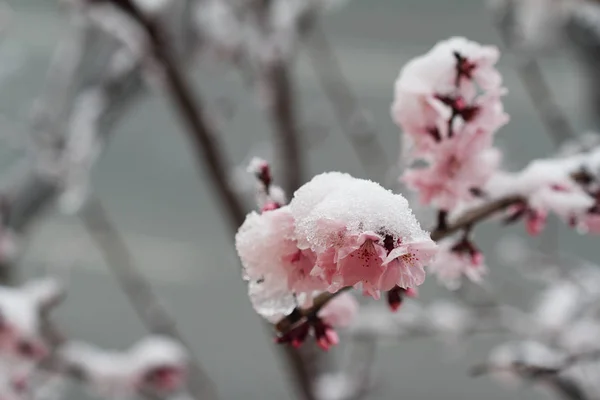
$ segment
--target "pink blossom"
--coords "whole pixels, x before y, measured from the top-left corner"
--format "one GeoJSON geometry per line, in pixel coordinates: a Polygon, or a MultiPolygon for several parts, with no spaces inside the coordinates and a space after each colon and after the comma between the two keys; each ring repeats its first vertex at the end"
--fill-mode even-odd
{"type": "Polygon", "coordinates": [[[289,205],[296,220],[295,233],[302,245],[316,254],[316,265],[311,274],[329,283],[327,290],[334,292],[345,286],[360,287],[367,294],[379,299],[380,291],[398,285],[405,287],[420,285],[424,279],[423,265],[431,259],[435,246],[428,234],[421,229],[405,198],[390,192],[374,182],[341,176],[327,187],[321,182],[334,177],[326,174],[326,177],[316,177],[297,192],[289,205]],[[428,246],[431,251],[420,251],[428,246]]]}
{"type": "Polygon", "coordinates": [[[287,286],[290,291],[304,292],[325,289],[325,283],[311,274],[317,256],[310,249],[299,249],[294,236],[294,219],[287,205],[278,209],[260,214],[250,213],[236,235],[236,246],[247,278],[251,280],[261,280],[269,277],[268,282],[279,280],[287,282],[287,286]]]}
{"type": "Polygon", "coordinates": [[[404,66],[396,80],[394,102],[391,108],[392,117],[406,135],[410,136],[415,144],[417,155],[422,155],[432,150],[437,142],[449,137],[448,123],[457,114],[468,120],[478,114],[486,116],[480,120],[489,124],[486,129],[493,131],[505,123],[506,118],[498,98],[505,93],[501,86],[501,77],[494,67],[500,53],[495,47],[480,45],[462,38],[453,38],[439,43],[426,54],[412,60],[404,66]],[[491,91],[490,95],[477,99],[475,84],[487,91],[491,91]]]}
{"type": "Polygon", "coordinates": [[[470,134],[464,133],[442,142],[435,151],[432,164],[425,168],[413,168],[406,171],[402,178],[409,188],[417,191],[423,204],[433,204],[444,210],[452,210],[462,202],[470,201],[473,197],[472,189],[481,188],[497,169],[500,161],[500,152],[490,147],[491,138],[489,134],[483,131],[477,131],[470,134]]]}
{"type": "Polygon", "coordinates": [[[327,324],[333,327],[339,328],[343,328],[348,326],[352,323],[358,312],[359,306],[358,302],[352,294],[346,292],[336,296],[335,298],[328,303],[319,311],[318,316],[327,324]]]}
{"type": "Polygon", "coordinates": [[[462,276],[465,276],[474,282],[478,283],[482,281],[482,277],[487,271],[482,254],[477,251],[464,251],[467,249],[457,248],[457,245],[449,241],[444,241],[439,244],[439,250],[436,257],[429,266],[429,271],[437,276],[439,282],[443,283],[448,289],[454,290],[460,287],[462,276]]]}
{"type": "Polygon", "coordinates": [[[406,289],[415,288],[424,282],[425,278],[425,273],[424,266],[435,257],[437,251],[437,247],[433,241],[424,240],[417,242],[404,244],[400,242],[397,247],[390,251],[383,264],[388,267],[383,274],[381,279],[380,286],[381,290],[388,291],[392,289],[396,286],[406,289]]]}

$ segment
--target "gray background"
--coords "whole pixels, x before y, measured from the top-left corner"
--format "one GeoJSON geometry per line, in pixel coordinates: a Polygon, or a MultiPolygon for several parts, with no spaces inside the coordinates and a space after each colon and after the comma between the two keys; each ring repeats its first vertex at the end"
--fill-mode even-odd
{"type": "MultiPolygon", "coordinates": [[[[136,107],[118,127],[113,141],[93,174],[94,187],[128,242],[167,308],[177,317],[180,326],[217,385],[222,398],[256,400],[292,398],[274,352],[246,298],[234,249],[203,171],[198,173],[179,125],[165,100],[156,92],[136,107]]],[[[393,82],[401,66],[410,58],[423,53],[439,39],[462,34],[480,42],[499,44],[499,39],[481,1],[475,0],[357,0],[325,20],[345,72],[359,96],[362,105],[372,116],[391,160],[397,159],[398,131],[389,118],[393,82]]],[[[76,218],[51,215],[33,229],[23,275],[40,274],[44,270],[69,276],[70,286],[69,298],[58,313],[70,335],[108,346],[126,347],[145,332],[76,218]]],[[[382,346],[375,368],[381,386],[372,398],[391,399],[494,399],[537,398],[540,394],[530,389],[506,390],[486,378],[474,379],[467,377],[468,366],[485,358],[485,350],[494,340],[474,339],[464,354],[456,356],[440,343],[425,339],[382,346]]],[[[6,169],[24,153],[18,145],[33,99],[40,92],[50,56],[62,27],[55,0],[10,0],[17,15],[2,47],[0,62],[9,66],[17,60],[23,63],[4,83],[0,92],[0,113],[7,137],[0,151],[0,167],[6,169]]],[[[233,120],[219,122],[231,161],[237,163],[247,159],[249,149],[268,140],[270,134],[258,107],[232,71],[222,72],[216,64],[202,63],[198,69],[196,84],[210,106],[222,98],[230,99],[236,108],[233,120]]],[[[363,177],[363,170],[333,120],[330,109],[302,56],[295,72],[303,101],[303,122],[327,126],[326,135],[307,155],[311,175],[326,170],[341,170],[363,177]]],[[[505,103],[513,121],[498,134],[498,144],[507,151],[506,163],[510,169],[523,166],[528,158],[547,155],[553,148],[514,72],[511,56],[505,56],[499,65],[510,91],[505,103]]],[[[562,106],[581,128],[578,69],[562,55],[550,55],[543,60],[544,69],[562,106]]],[[[532,286],[490,256],[491,279],[500,294],[511,301],[526,302],[532,286]]],[[[595,238],[582,238],[563,229],[560,247],[574,253],[597,258],[592,250],[595,238]]],[[[479,242],[491,255],[501,231],[492,226],[479,229],[479,242]]],[[[431,280],[425,284],[424,299],[447,294],[431,280]]],[[[522,226],[508,231],[521,234],[522,226]]]]}

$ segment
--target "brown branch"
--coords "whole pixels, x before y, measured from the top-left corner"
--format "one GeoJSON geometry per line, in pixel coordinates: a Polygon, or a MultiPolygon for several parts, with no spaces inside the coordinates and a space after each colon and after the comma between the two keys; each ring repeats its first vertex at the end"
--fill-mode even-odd
{"type": "Polygon", "coordinates": [[[229,167],[221,150],[217,139],[218,133],[209,123],[204,114],[203,107],[198,94],[192,93],[190,84],[184,72],[180,67],[163,30],[157,21],[146,16],[138,6],[132,0],[88,0],[97,3],[112,3],[129,15],[144,28],[148,36],[153,54],[163,67],[165,82],[174,107],[187,126],[187,133],[193,145],[197,163],[208,170],[209,179],[219,195],[219,201],[224,207],[232,229],[237,229],[243,222],[246,214],[243,205],[234,190],[230,187],[227,172],[229,167]]]}
{"type": "Polygon", "coordinates": [[[292,83],[289,66],[284,60],[275,60],[265,67],[265,78],[269,87],[268,91],[270,95],[269,104],[270,119],[274,130],[275,145],[278,149],[279,165],[283,172],[281,182],[285,191],[290,195],[302,185],[302,173],[304,169],[300,141],[300,135],[295,107],[294,89],[292,83]]]}
{"type": "Polygon", "coordinates": [[[95,240],[107,264],[130,301],[141,320],[148,329],[154,333],[170,336],[185,345],[191,357],[190,368],[190,378],[188,382],[190,392],[197,399],[217,399],[216,390],[213,383],[198,361],[192,356],[190,347],[185,341],[178,329],[175,321],[157,299],[150,285],[135,265],[133,258],[124,240],[97,199],[90,199],[80,214],[83,223],[91,237],[95,240]]]}
{"type": "MultiPolygon", "coordinates": [[[[469,211],[456,220],[447,224],[446,229],[436,229],[431,233],[431,237],[434,241],[438,241],[464,229],[469,228],[499,212],[504,210],[508,207],[524,201],[520,196],[510,196],[492,201],[469,211]]],[[[297,311],[287,316],[278,322],[275,327],[278,332],[283,333],[288,331],[296,324],[303,321],[307,317],[315,315],[322,308],[331,300],[343,291],[351,289],[349,286],[334,293],[325,292],[316,297],[312,306],[306,309],[297,309],[297,311]]]]}

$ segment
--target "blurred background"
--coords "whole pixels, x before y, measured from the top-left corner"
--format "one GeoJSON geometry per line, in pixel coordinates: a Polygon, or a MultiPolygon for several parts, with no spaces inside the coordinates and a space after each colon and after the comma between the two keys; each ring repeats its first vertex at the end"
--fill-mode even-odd
{"type": "MultiPolygon", "coordinates": [[[[110,143],[92,173],[93,187],[165,306],[171,311],[188,341],[218,388],[221,399],[294,399],[279,357],[248,300],[232,238],[204,170],[199,172],[180,123],[160,90],[153,90],[133,107],[117,123],[110,143]]],[[[478,42],[503,46],[489,10],[481,0],[356,0],[325,17],[324,26],[344,72],[384,146],[388,160],[395,163],[399,153],[399,132],[389,116],[394,81],[402,65],[446,37],[462,35],[478,42]]],[[[106,347],[126,348],[146,332],[78,219],[52,211],[32,226],[23,262],[19,266],[20,278],[52,273],[69,279],[69,297],[57,314],[70,337],[85,339],[106,347]]],[[[33,103],[42,91],[53,52],[66,27],[66,19],[55,0],[7,0],[14,13],[0,43],[0,123],[4,144],[0,149],[0,167],[6,172],[26,155],[26,134],[33,103]]],[[[469,378],[469,367],[485,359],[489,347],[497,337],[474,338],[465,349],[451,348],[430,338],[379,344],[373,374],[377,386],[370,396],[379,399],[505,399],[545,397],[530,388],[506,389],[487,378],[469,378]]],[[[218,125],[229,159],[241,168],[254,155],[271,158],[270,129],[254,96],[246,89],[237,72],[213,60],[203,60],[193,69],[194,83],[218,125]]],[[[306,179],[321,171],[340,170],[364,178],[365,172],[333,117],[332,110],[301,49],[293,72],[308,151],[306,179]]],[[[555,149],[515,71],[515,54],[505,53],[499,65],[509,91],[504,103],[512,121],[497,134],[498,145],[504,149],[509,170],[522,167],[532,158],[550,155],[555,149]]],[[[574,45],[567,43],[536,55],[560,106],[580,133],[597,128],[587,112],[590,104],[588,71],[577,59],[574,45]]],[[[531,300],[532,286],[496,255],[503,234],[524,235],[522,226],[503,229],[491,224],[477,229],[491,269],[490,281],[503,301],[522,306],[531,300]]],[[[560,249],[598,262],[596,238],[580,236],[564,227],[558,230],[560,249]]],[[[429,280],[421,293],[425,301],[448,293],[429,280]]],[[[331,351],[335,357],[344,358],[344,345],[331,351]]],[[[245,178],[238,172],[232,172],[241,188],[245,178]]]]}

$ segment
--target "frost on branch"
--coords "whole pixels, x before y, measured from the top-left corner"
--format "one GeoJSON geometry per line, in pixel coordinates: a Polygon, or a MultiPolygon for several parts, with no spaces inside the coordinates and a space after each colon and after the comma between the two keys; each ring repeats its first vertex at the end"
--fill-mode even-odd
{"type": "Polygon", "coordinates": [[[297,307],[309,307],[314,295],[324,291],[335,292],[345,287],[359,287],[366,294],[379,299],[381,291],[392,292],[396,290],[413,288],[422,284],[425,278],[424,266],[435,256],[436,246],[427,233],[422,230],[404,198],[385,189],[373,182],[354,178],[347,174],[335,172],[318,175],[298,190],[289,205],[259,213],[250,213],[236,235],[236,246],[244,268],[245,279],[249,280],[250,297],[257,312],[272,322],[290,313],[297,307]]]}
{"type": "Polygon", "coordinates": [[[156,395],[161,395],[173,394],[182,388],[187,370],[187,354],[180,344],[167,337],[157,336],[151,336],[142,340],[126,351],[105,350],[83,342],[69,342],[62,346],[59,351],[62,358],[72,370],[77,371],[91,390],[97,394],[109,397],[130,397],[137,393],[152,393],[156,395]]]}

